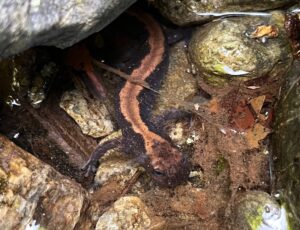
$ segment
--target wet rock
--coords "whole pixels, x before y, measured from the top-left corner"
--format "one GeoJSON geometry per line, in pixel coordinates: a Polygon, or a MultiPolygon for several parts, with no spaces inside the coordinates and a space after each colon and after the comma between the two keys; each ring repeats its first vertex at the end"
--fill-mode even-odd
{"type": "Polygon", "coordinates": [[[158,98],[154,113],[160,113],[171,108],[180,108],[187,99],[193,96],[197,93],[197,83],[191,71],[191,66],[189,63],[187,54],[185,42],[181,42],[172,46],[169,52],[169,63],[168,70],[164,79],[160,92],[160,97],[158,98]]]}
{"type": "MultiPolygon", "coordinates": [[[[169,55],[169,63],[168,70],[164,79],[162,86],[160,90],[160,95],[157,100],[153,113],[153,116],[161,115],[175,109],[178,110],[194,110],[194,104],[190,103],[190,99],[196,95],[198,91],[197,82],[192,72],[192,67],[188,61],[187,48],[185,42],[179,42],[170,48],[169,55]]],[[[171,138],[175,143],[179,145],[186,144],[192,144],[197,137],[197,135],[191,130],[187,133],[185,130],[184,125],[181,120],[176,123],[172,124],[168,133],[171,138]]]]}
{"type": "Polygon", "coordinates": [[[29,88],[30,80],[30,76],[32,72],[32,69],[36,61],[36,52],[33,50],[28,50],[21,55],[3,60],[0,61],[0,83],[1,81],[0,88],[0,104],[4,103],[5,104],[12,108],[21,105],[21,100],[27,92],[29,88]]]}
{"type": "Polygon", "coordinates": [[[39,108],[42,102],[46,99],[46,95],[49,90],[50,86],[57,74],[58,70],[58,68],[57,64],[53,62],[50,62],[45,64],[34,78],[32,82],[32,86],[30,88],[28,92],[28,98],[29,100],[31,105],[35,108],[39,108]]]}
{"type": "Polygon", "coordinates": [[[291,41],[294,53],[294,57],[299,60],[300,56],[300,4],[298,4],[293,7],[287,10],[285,23],[285,27],[291,41]]]}
{"type": "Polygon", "coordinates": [[[60,48],[64,48],[72,45],[93,33],[100,30],[114,19],[136,0],[112,0],[99,1],[95,0],[83,1],[57,1],[59,0],[45,1],[13,0],[11,1],[2,1],[0,4],[0,26],[1,30],[0,35],[0,58],[15,54],[31,47],[40,45],[55,46],[60,48]]]}
{"type": "MultiPolygon", "coordinates": [[[[96,175],[94,179],[96,185],[103,185],[106,183],[113,181],[118,183],[121,187],[125,187],[126,183],[130,180],[137,171],[139,166],[136,161],[123,153],[116,147],[116,148],[108,151],[100,160],[100,165],[97,171],[96,175]]],[[[104,143],[105,141],[113,139],[121,136],[121,131],[119,131],[114,133],[102,140],[99,144],[104,143]]]]}
{"type": "Polygon", "coordinates": [[[170,138],[175,142],[178,144],[182,144],[185,143],[184,130],[183,123],[179,122],[178,122],[173,126],[175,127],[172,127],[169,133],[170,138]]]}
{"type": "Polygon", "coordinates": [[[58,78],[58,74],[61,69],[57,59],[58,49],[46,47],[40,47],[38,48],[30,49],[18,55],[0,61],[0,74],[1,72],[0,81],[0,95],[1,101],[4,101],[10,108],[21,106],[23,102],[28,102],[35,108],[39,108],[44,100],[45,100],[54,81],[58,78]]]}
{"type": "Polygon", "coordinates": [[[105,160],[101,160],[101,165],[99,168],[95,177],[95,183],[101,185],[105,184],[107,182],[112,180],[117,182],[123,187],[125,186],[127,181],[134,176],[138,169],[138,167],[137,163],[132,160],[127,159],[122,155],[119,154],[121,153],[115,153],[105,160]]]}
{"type": "MultiPolygon", "coordinates": [[[[126,182],[128,182],[138,170],[139,165],[137,163],[134,159],[130,159],[130,156],[123,153],[118,149],[117,145],[116,148],[109,150],[99,161],[100,164],[98,168],[94,179],[95,185],[99,185],[103,186],[105,184],[113,181],[119,184],[119,186],[124,188],[126,186],[126,182]]],[[[107,137],[101,140],[100,145],[105,142],[119,137],[122,135],[120,131],[113,133],[107,137]]]]}
{"type": "Polygon", "coordinates": [[[289,211],[289,216],[294,228],[292,229],[299,229],[300,225],[299,221],[300,217],[300,199],[299,195],[300,189],[300,169],[299,165],[300,149],[299,141],[300,135],[300,105],[299,101],[300,89],[299,85],[300,69],[300,62],[298,61],[294,63],[294,64],[286,79],[287,79],[284,89],[282,91],[281,98],[276,109],[275,117],[273,141],[272,141],[275,152],[276,159],[275,164],[276,188],[281,200],[287,207],[289,211]]]}
{"type": "Polygon", "coordinates": [[[151,215],[148,209],[142,201],[138,197],[130,196],[126,196],[128,197],[123,197],[114,203],[114,205],[99,218],[95,230],[117,229],[115,230],[124,229],[148,229],[151,225],[152,221],[151,219],[151,215]]]}
{"type": "Polygon", "coordinates": [[[224,13],[233,12],[254,11],[258,11],[272,9],[280,7],[289,4],[298,2],[294,0],[276,0],[254,1],[242,0],[238,1],[224,0],[209,0],[205,1],[189,0],[176,1],[162,0],[154,0],[153,3],[160,11],[162,14],[174,23],[178,25],[185,25],[195,23],[199,23],[204,22],[210,20],[216,16],[223,16],[217,14],[213,15],[210,13],[224,13]]]}
{"type": "Polygon", "coordinates": [[[215,85],[222,85],[230,80],[235,79],[245,81],[251,79],[262,77],[267,77],[273,81],[280,78],[290,68],[293,58],[292,51],[288,37],[284,29],[284,15],[280,13],[275,12],[271,18],[254,17],[230,18],[220,20],[210,23],[205,26],[198,29],[194,34],[189,45],[189,51],[191,59],[198,69],[201,76],[205,81],[215,85]]]}
{"type": "Polygon", "coordinates": [[[40,161],[28,153],[18,147],[2,136],[0,136],[0,198],[1,202],[0,211],[0,229],[27,229],[31,226],[48,229],[73,229],[80,218],[80,214],[83,210],[87,197],[87,193],[83,190],[79,184],[57,173],[54,169],[40,161]]]}
{"type": "Polygon", "coordinates": [[[289,225],[287,221],[287,214],[285,208],[279,205],[271,196],[266,193],[258,191],[251,191],[239,195],[234,204],[234,210],[232,214],[232,221],[230,229],[249,230],[284,230],[289,229],[289,225]]]}
{"type": "Polygon", "coordinates": [[[296,13],[300,18],[300,4],[298,3],[294,5],[287,10],[287,11],[291,13],[296,13]]]}
{"type": "MultiPolygon", "coordinates": [[[[165,121],[164,125],[165,129],[164,130],[171,139],[173,143],[179,147],[184,154],[191,154],[194,142],[198,140],[199,136],[193,127],[186,128],[190,125],[190,117],[187,113],[196,110],[195,109],[195,104],[192,99],[197,95],[198,91],[197,81],[194,76],[195,72],[193,70],[194,66],[189,63],[187,51],[187,46],[185,41],[174,44],[169,51],[169,62],[168,69],[163,81],[158,98],[153,111],[153,120],[160,116],[163,116],[169,112],[176,111],[183,111],[187,112],[186,114],[179,118],[172,121],[165,121]]],[[[194,175],[191,177],[198,177],[198,175],[194,175]]]]}
{"type": "Polygon", "coordinates": [[[77,90],[71,90],[73,91],[68,91],[63,94],[60,103],[60,107],[66,111],[76,122],[80,127],[83,133],[91,136],[96,138],[105,136],[109,134],[113,131],[113,123],[110,115],[106,107],[106,105],[99,100],[95,99],[91,99],[89,100],[85,97],[81,91],[77,90]]]}

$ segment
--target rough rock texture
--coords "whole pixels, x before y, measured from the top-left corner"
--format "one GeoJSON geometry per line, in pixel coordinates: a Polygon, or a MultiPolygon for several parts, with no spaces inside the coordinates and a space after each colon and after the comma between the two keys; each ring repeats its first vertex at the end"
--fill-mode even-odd
{"type": "Polygon", "coordinates": [[[255,11],[259,11],[273,9],[286,5],[298,2],[295,0],[263,0],[259,1],[239,0],[234,1],[232,0],[207,0],[203,1],[195,0],[152,0],[151,2],[156,6],[163,15],[175,24],[180,25],[185,25],[189,24],[202,23],[206,21],[210,20],[217,16],[222,16],[216,13],[232,12],[255,11]]]}
{"type": "Polygon", "coordinates": [[[71,0],[53,0],[49,1],[31,0],[13,0],[9,1],[0,1],[0,58],[15,54],[31,47],[39,45],[55,46],[60,48],[64,48],[70,46],[91,34],[100,30],[136,1],[134,0],[87,0],[83,1],[71,0]]]}
{"type": "Polygon", "coordinates": [[[158,97],[157,105],[155,106],[156,110],[155,109],[154,114],[158,114],[165,110],[169,110],[175,107],[177,108],[183,105],[186,101],[197,93],[197,84],[196,80],[193,76],[190,63],[189,65],[187,52],[185,42],[180,42],[169,49],[169,63],[168,70],[161,89],[161,94],[162,96],[158,97]]]}
{"type": "Polygon", "coordinates": [[[286,214],[286,210],[282,207],[268,194],[264,192],[258,191],[250,191],[241,194],[236,198],[234,208],[232,215],[232,225],[230,229],[249,230],[263,229],[268,230],[282,230],[289,229],[286,214]]]}
{"type": "Polygon", "coordinates": [[[87,198],[87,193],[75,182],[59,174],[52,168],[18,147],[2,136],[0,136],[0,229],[37,229],[38,227],[48,229],[73,229],[77,223],[87,198]]]}
{"type": "MultiPolygon", "coordinates": [[[[124,188],[127,184],[128,180],[130,180],[137,171],[139,166],[135,160],[130,158],[123,153],[119,151],[117,147],[108,151],[100,160],[100,165],[98,169],[94,179],[97,186],[105,184],[112,181],[118,182],[124,188]]],[[[120,129],[119,131],[115,132],[100,141],[99,145],[105,142],[122,136],[120,129]]]]}
{"type": "Polygon", "coordinates": [[[299,166],[300,150],[299,140],[300,136],[300,102],[299,104],[300,94],[299,80],[300,74],[300,62],[298,61],[294,63],[294,64],[287,77],[286,85],[282,91],[281,98],[276,109],[275,124],[274,123],[273,145],[276,156],[275,166],[276,184],[276,189],[280,194],[280,198],[287,206],[289,213],[290,220],[292,223],[294,229],[300,229],[300,198],[299,194],[300,190],[300,168],[299,166]]]}
{"type": "Polygon", "coordinates": [[[71,90],[73,91],[68,91],[64,93],[61,99],[60,103],[60,107],[66,111],[68,115],[72,117],[80,127],[83,133],[91,136],[96,138],[104,136],[110,134],[113,130],[113,123],[109,116],[109,114],[105,104],[98,100],[94,100],[90,101],[85,98],[82,92],[78,90],[71,90]]]}
{"type": "Polygon", "coordinates": [[[284,16],[281,14],[274,14],[271,18],[257,17],[250,17],[230,18],[217,21],[208,24],[204,27],[200,27],[194,34],[189,45],[189,52],[192,60],[197,67],[199,71],[206,81],[215,85],[221,85],[225,82],[232,79],[247,80],[267,76],[273,79],[280,78],[290,67],[293,59],[291,47],[289,43],[288,38],[283,28],[284,16]],[[259,29],[258,25],[265,29],[274,28],[264,35],[254,33],[259,29]]]}
{"type": "Polygon", "coordinates": [[[138,197],[129,196],[127,197],[123,197],[114,203],[113,207],[103,214],[98,220],[96,227],[97,230],[112,229],[118,230],[119,229],[148,229],[151,225],[151,220],[148,209],[138,197]]]}

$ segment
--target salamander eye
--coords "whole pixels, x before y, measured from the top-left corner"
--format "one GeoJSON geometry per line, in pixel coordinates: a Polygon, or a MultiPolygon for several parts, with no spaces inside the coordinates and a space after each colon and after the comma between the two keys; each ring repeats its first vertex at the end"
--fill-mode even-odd
{"type": "Polygon", "coordinates": [[[154,170],[154,175],[157,176],[164,176],[164,173],[160,171],[156,170],[154,170]]]}

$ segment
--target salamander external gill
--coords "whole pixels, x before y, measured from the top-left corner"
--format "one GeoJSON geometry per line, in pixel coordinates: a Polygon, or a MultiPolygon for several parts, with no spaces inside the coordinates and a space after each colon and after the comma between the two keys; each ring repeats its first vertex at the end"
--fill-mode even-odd
{"type": "MultiPolygon", "coordinates": [[[[163,186],[173,187],[179,184],[187,179],[189,171],[188,168],[188,162],[183,154],[175,147],[167,136],[152,122],[150,116],[156,93],[130,81],[126,81],[118,94],[116,106],[116,115],[118,124],[122,130],[123,135],[122,140],[115,141],[111,141],[98,147],[92,155],[85,168],[90,168],[108,149],[113,147],[116,143],[120,143],[124,152],[134,155],[150,174],[156,182],[163,186]]],[[[147,44],[147,52],[140,62],[139,66],[135,67],[130,74],[130,80],[146,81],[152,89],[158,89],[162,79],[166,71],[167,57],[167,48],[165,38],[162,30],[159,24],[149,15],[139,10],[136,9],[128,11],[128,15],[136,19],[143,24],[148,35],[147,44]]]]}

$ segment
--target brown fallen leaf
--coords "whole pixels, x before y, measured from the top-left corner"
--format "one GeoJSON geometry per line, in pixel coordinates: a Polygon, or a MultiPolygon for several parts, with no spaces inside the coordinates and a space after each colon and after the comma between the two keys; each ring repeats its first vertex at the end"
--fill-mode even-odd
{"type": "Polygon", "coordinates": [[[266,97],[265,95],[261,95],[263,96],[259,96],[250,100],[250,104],[253,110],[257,116],[260,114],[262,107],[265,101],[266,97]]]}
{"type": "Polygon", "coordinates": [[[219,110],[219,103],[217,99],[213,98],[209,103],[208,107],[209,105],[209,111],[212,113],[217,113],[219,110]]]}
{"type": "Polygon", "coordinates": [[[245,136],[248,143],[249,150],[250,149],[259,148],[260,144],[258,143],[265,138],[270,132],[270,129],[269,129],[258,123],[256,124],[255,124],[253,128],[246,131],[245,136]]]}
{"type": "Polygon", "coordinates": [[[237,128],[240,130],[244,130],[249,129],[253,127],[255,123],[255,118],[253,115],[253,114],[249,108],[249,107],[245,101],[240,101],[238,105],[234,108],[232,116],[232,122],[236,128],[237,128]]]}

